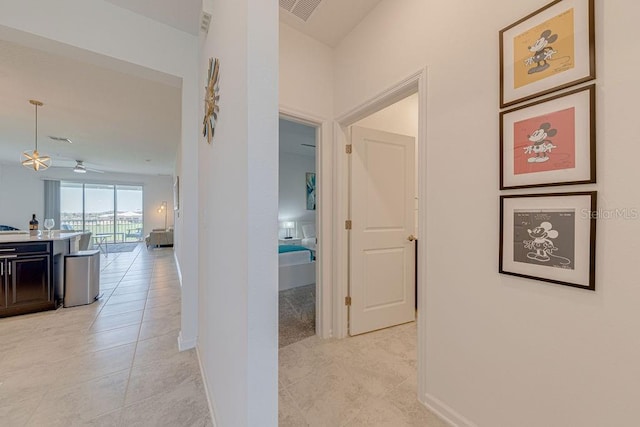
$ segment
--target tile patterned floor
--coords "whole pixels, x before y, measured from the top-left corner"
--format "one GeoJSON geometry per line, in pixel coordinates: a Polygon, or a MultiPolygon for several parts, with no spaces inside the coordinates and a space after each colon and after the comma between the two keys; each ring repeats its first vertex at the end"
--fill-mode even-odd
{"type": "Polygon", "coordinates": [[[91,305],[9,318],[0,320],[0,423],[5,427],[30,426],[44,427],[53,426],[212,426],[195,351],[178,352],[177,337],[180,327],[180,291],[172,249],[158,249],[147,251],[142,243],[132,253],[113,253],[101,258],[101,300],[91,305]]]}
{"type": "MultiPolygon", "coordinates": [[[[178,352],[177,337],[180,326],[180,291],[171,248],[147,251],[142,244],[134,252],[113,254],[101,258],[101,300],[91,305],[9,318],[0,320],[0,421],[3,427],[33,426],[204,427],[212,427],[195,351],[178,352]]],[[[410,426],[445,427],[444,423],[416,401],[416,332],[414,323],[342,340],[321,340],[313,336],[280,348],[279,395],[279,426],[410,426]]],[[[310,308],[312,296],[310,291],[298,295],[310,308]]]]}
{"type": "Polygon", "coordinates": [[[279,352],[279,421],[280,427],[319,426],[333,427],[338,426],[379,426],[400,427],[404,426],[443,427],[448,426],[417,401],[417,380],[416,329],[415,322],[343,340],[322,340],[314,336],[282,348],[279,352]]]}

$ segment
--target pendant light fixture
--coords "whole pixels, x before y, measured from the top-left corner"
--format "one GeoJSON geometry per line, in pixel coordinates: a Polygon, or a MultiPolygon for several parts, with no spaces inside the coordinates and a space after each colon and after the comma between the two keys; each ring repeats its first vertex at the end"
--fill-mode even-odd
{"type": "Polygon", "coordinates": [[[31,168],[36,171],[43,170],[47,169],[51,163],[51,157],[44,155],[40,155],[38,151],[38,138],[37,113],[38,107],[44,106],[42,102],[35,100],[29,100],[30,103],[35,106],[35,150],[28,150],[23,152],[24,161],[22,159],[22,165],[28,168],[31,168]]]}

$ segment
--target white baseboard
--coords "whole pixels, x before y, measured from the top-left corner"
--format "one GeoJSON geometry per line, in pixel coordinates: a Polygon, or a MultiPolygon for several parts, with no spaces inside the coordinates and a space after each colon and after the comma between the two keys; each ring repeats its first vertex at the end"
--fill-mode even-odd
{"type": "Polygon", "coordinates": [[[179,351],[181,351],[188,350],[196,347],[197,343],[197,337],[196,337],[189,339],[185,339],[182,334],[181,330],[178,337],[178,341],[179,351]]]}
{"type": "Polygon", "coordinates": [[[428,393],[425,393],[422,402],[428,409],[437,415],[448,424],[453,427],[477,427],[477,425],[465,418],[443,402],[428,393]]]}
{"type": "Polygon", "coordinates": [[[200,355],[199,349],[196,345],[196,350],[197,358],[201,374],[203,381],[203,389],[204,387],[206,397],[213,426],[216,427],[220,424],[217,421],[216,412],[213,405],[207,385],[208,385],[207,376],[202,363],[200,355]]]}

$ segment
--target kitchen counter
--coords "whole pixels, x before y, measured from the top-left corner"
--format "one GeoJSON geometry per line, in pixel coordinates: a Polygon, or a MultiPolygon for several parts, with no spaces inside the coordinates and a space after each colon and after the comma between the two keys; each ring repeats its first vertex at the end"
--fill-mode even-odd
{"type": "Polygon", "coordinates": [[[81,236],[83,232],[72,232],[56,230],[52,230],[50,235],[46,230],[41,230],[38,235],[30,235],[28,231],[0,231],[0,243],[28,242],[49,241],[57,241],[66,240],[81,236]]]}
{"type": "Polygon", "coordinates": [[[29,313],[57,308],[60,304],[64,295],[64,257],[71,253],[77,252],[81,232],[68,232],[56,230],[49,233],[45,230],[33,236],[28,232],[0,232],[0,317],[29,313]]]}

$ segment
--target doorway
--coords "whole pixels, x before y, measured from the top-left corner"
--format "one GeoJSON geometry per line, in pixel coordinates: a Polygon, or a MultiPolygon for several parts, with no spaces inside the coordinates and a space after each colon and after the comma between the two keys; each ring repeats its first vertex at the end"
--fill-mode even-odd
{"type": "MultiPolygon", "coordinates": [[[[338,117],[336,121],[334,137],[334,151],[344,153],[351,137],[350,127],[358,122],[411,95],[417,94],[418,113],[416,145],[417,149],[416,164],[418,197],[416,201],[416,236],[419,245],[416,260],[418,266],[417,273],[416,299],[417,305],[416,319],[417,349],[417,392],[419,400],[423,401],[426,391],[427,382],[425,365],[426,343],[426,273],[423,267],[427,246],[426,234],[427,216],[426,171],[427,159],[426,140],[427,72],[426,68],[422,68],[338,117]]],[[[349,335],[349,308],[346,304],[349,293],[349,232],[341,226],[349,219],[349,203],[348,184],[349,180],[348,155],[335,155],[334,172],[335,188],[333,212],[333,222],[336,224],[332,246],[334,257],[333,266],[334,276],[332,301],[333,313],[333,337],[344,338],[349,335]]]]}
{"type": "Polygon", "coordinates": [[[280,117],[279,126],[279,232],[278,236],[279,280],[279,344],[281,348],[316,334],[317,278],[317,262],[320,256],[317,250],[317,196],[318,192],[316,174],[317,129],[313,126],[280,117]]]}
{"type": "MultiPolygon", "coordinates": [[[[342,340],[306,340],[281,349],[279,354],[280,374],[280,420],[297,420],[291,425],[302,425],[309,420],[322,420],[329,425],[337,424],[357,412],[366,418],[369,413],[389,409],[396,420],[402,420],[409,412],[412,424],[425,425],[433,420],[433,415],[416,400],[424,401],[426,380],[424,367],[425,341],[425,314],[424,269],[418,269],[418,302],[417,321],[342,340]],[[371,407],[361,407],[362,396],[372,391],[379,395],[391,388],[397,392],[399,408],[391,399],[377,399],[371,407]],[[334,378],[341,378],[339,387],[334,382],[334,378]],[[354,388],[363,392],[354,394],[354,388]]],[[[426,149],[426,70],[422,69],[336,119],[333,124],[320,120],[314,120],[322,130],[318,169],[324,172],[320,177],[326,195],[321,195],[320,250],[326,251],[323,268],[327,268],[326,279],[318,289],[323,295],[322,312],[330,329],[321,337],[346,338],[349,334],[349,308],[346,304],[349,293],[349,231],[345,229],[349,214],[349,194],[350,172],[346,150],[351,138],[351,127],[358,124],[371,125],[360,121],[412,95],[417,94],[418,115],[416,144],[418,148],[416,159],[418,198],[415,203],[416,233],[421,248],[425,247],[426,213],[426,149]]],[[[391,132],[404,133],[400,129],[388,128],[391,132]]],[[[421,250],[417,262],[424,257],[425,250],[421,250]]],[[[371,420],[364,419],[363,424],[371,424],[371,420]]]]}
{"type": "Polygon", "coordinates": [[[416,172],[418,119],[418,95],[413,94],[355,123],[350,127],[349,182],[349,284],[348,306],[349,314],[349,336],[356,335],[415,321],[417,271],[416,266],[418,201],[416,172]]]}

